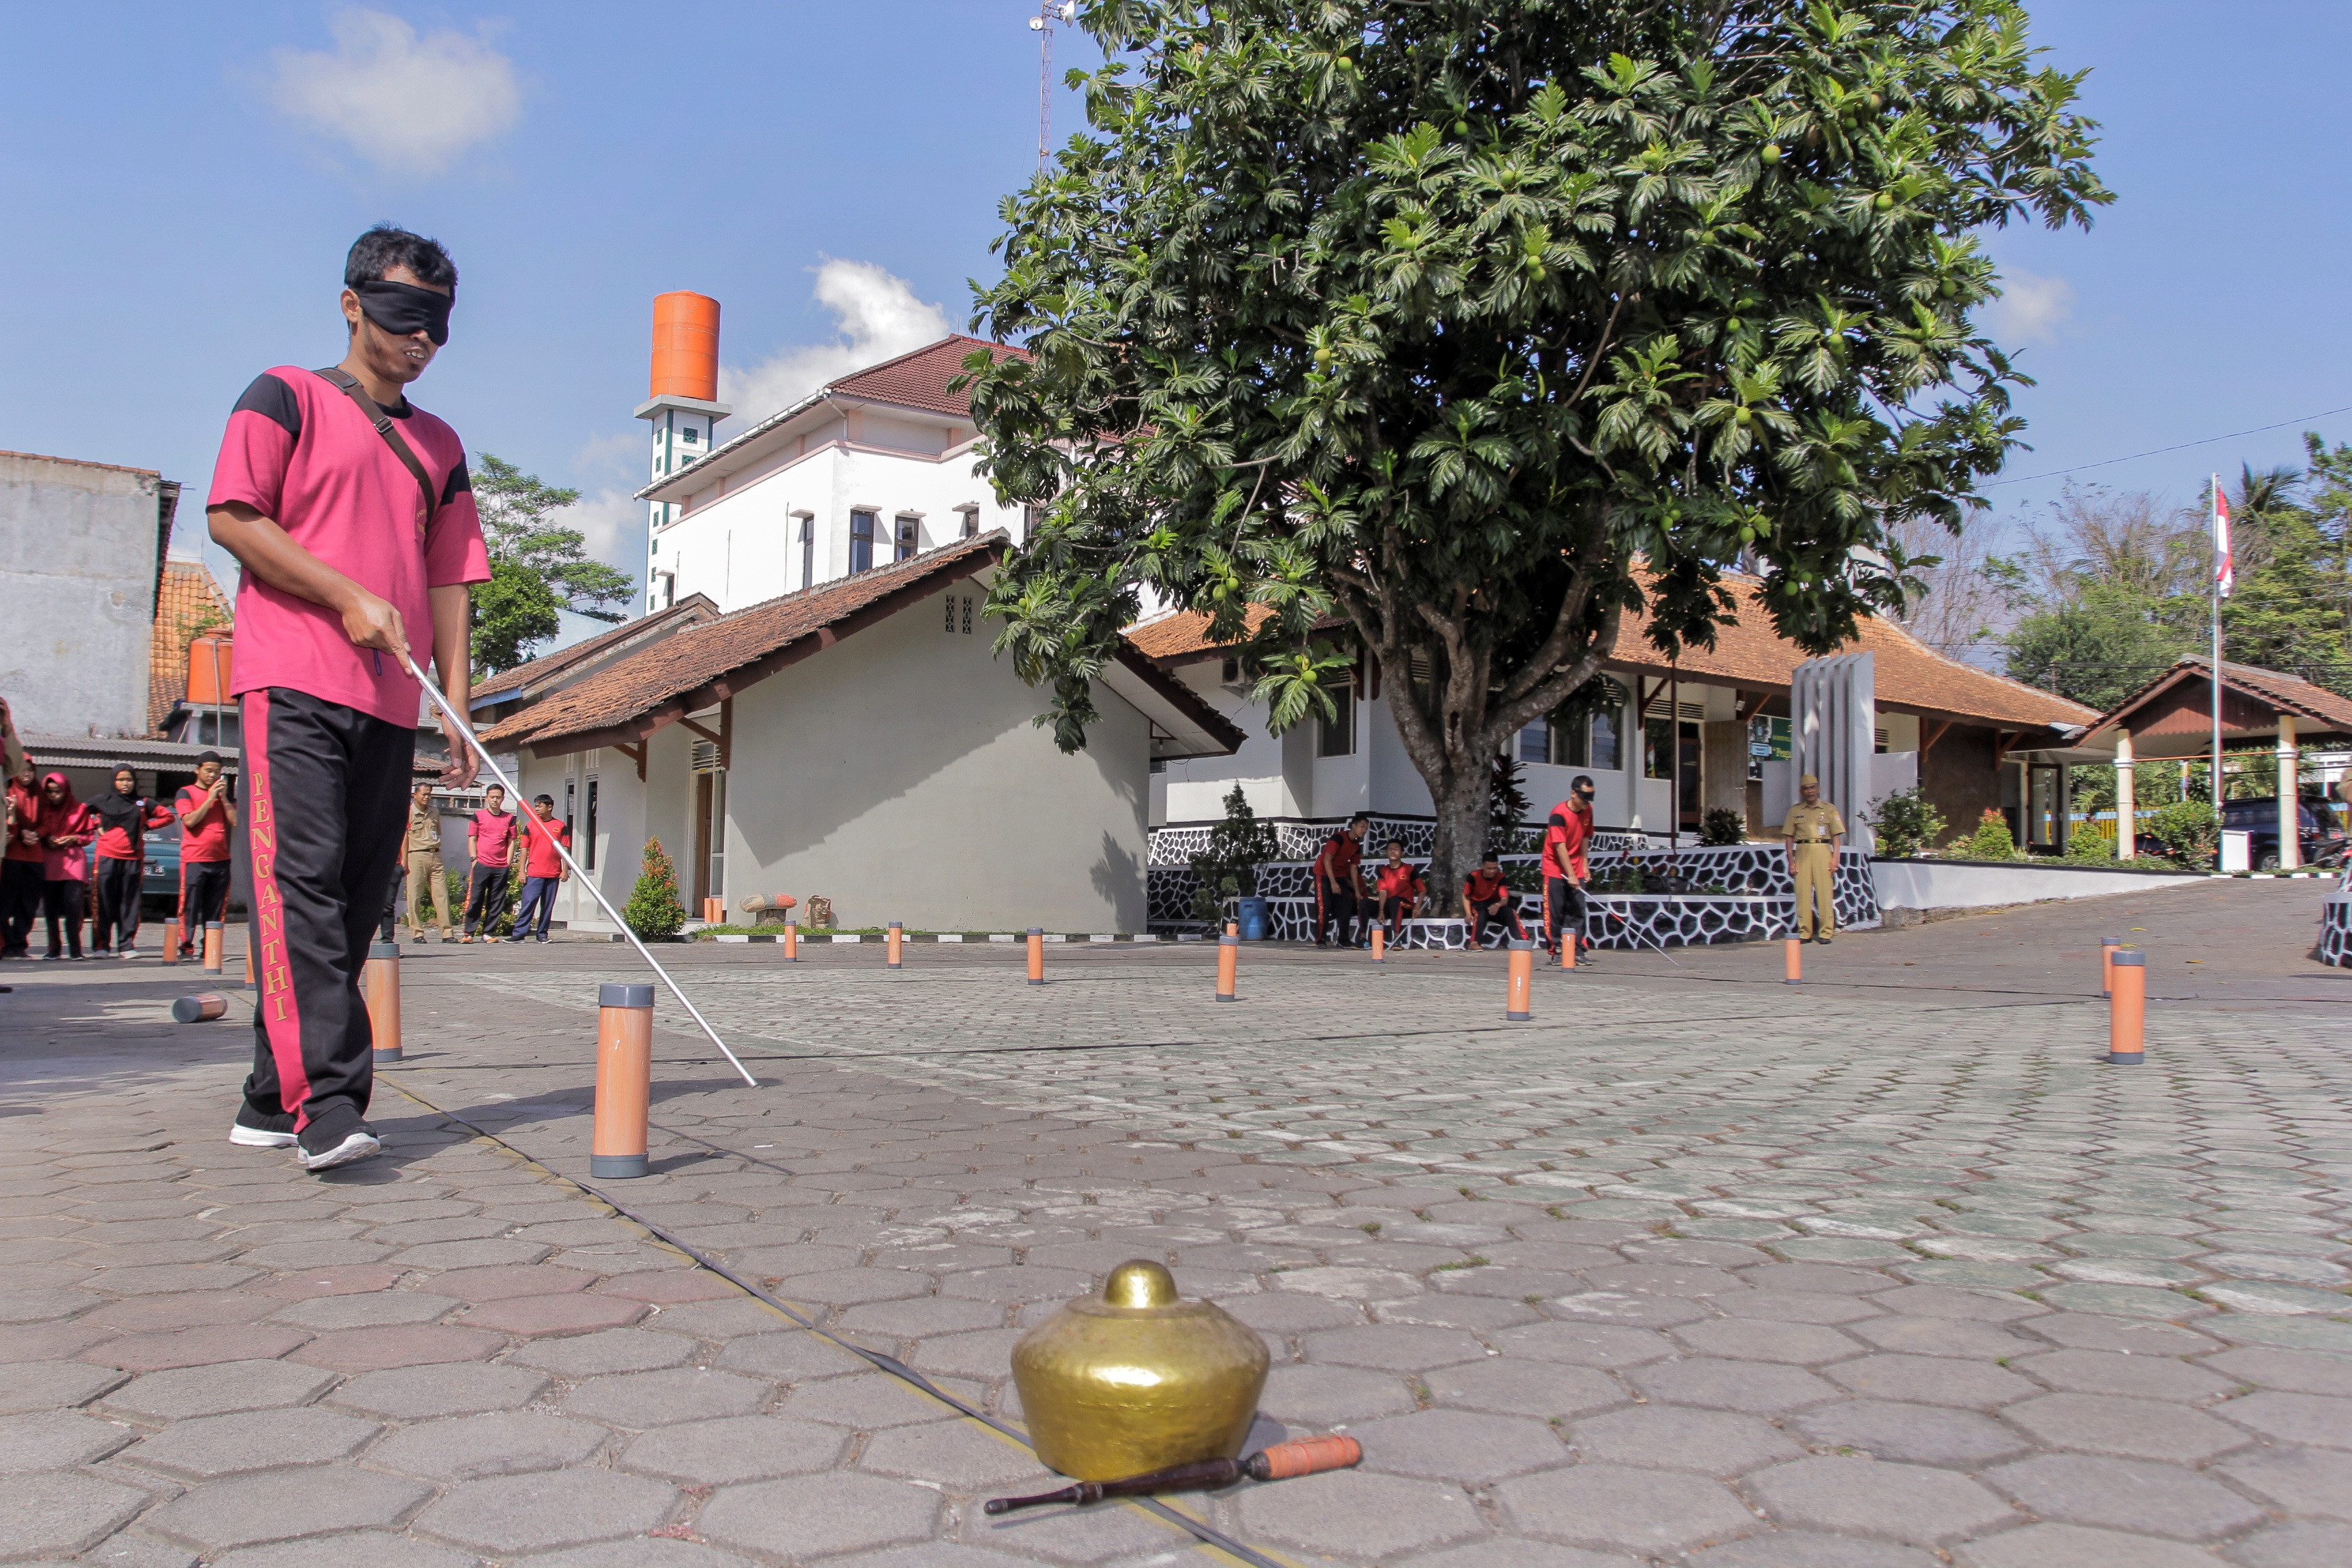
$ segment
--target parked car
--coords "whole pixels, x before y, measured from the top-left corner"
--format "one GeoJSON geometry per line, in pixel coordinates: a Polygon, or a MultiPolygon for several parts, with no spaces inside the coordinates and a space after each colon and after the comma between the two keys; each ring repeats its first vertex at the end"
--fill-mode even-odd
{"type": "MultiPolygon", "coordinates": [[[[2248,833],[2249,867],[2258,870],[2275,870],[2280,867],[2277,799],[2273,796],[2224,801],[2222,821],[2224,830],[2248,833]]],[[[2299,803],[2299,835],[2302,866],[2341,868],[2352,845],[2345,832],[2336,826],[2333,816],[2307,799],[2299,803]]],[[[2162,856],[2168,852],[2162,841],[2143,831],[2137,838],[2137,852],[2143,856],[2162,856]]]]}
{"type": "Polygon", "coordinates": [[[143,842],[144,856],[141,889],[143,900],[162,900],[165,914],[176,909],[180,891],[181,856],[180,827],[176,823],[145,831],[143,842]]]}

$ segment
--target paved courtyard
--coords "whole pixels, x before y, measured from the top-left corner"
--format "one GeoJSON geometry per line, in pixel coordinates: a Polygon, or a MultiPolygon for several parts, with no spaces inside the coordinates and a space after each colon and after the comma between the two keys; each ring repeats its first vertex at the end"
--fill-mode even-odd
{"type": "Polygon", "coordinates": [[[825,1338],[896,1356],[952,1401],[1018,1432],[1008,1352],[1020,1333],[1126,1258],[1152,1256],[1265,1335],[1274,1358],[1260,1436],[1346,1429],[1363,1441],[1360,1470],[1167,1501],[1268,1561],[1446,1568],[2157,1568],[2352,1563],[2352,976],[2307,961],[2324,882],[2215,885],[1844,937],[1785,988],[1777,947],[1608,956],[1596,971],[1538,974],[1534,1023],[1506,1024],[1501,956],[1244,951],[1239,1005],[1212,1003],[1213,949],[1059,946],[1043,989],[1024,985],[1018,949],[916,945],[895,974],[874,946],[671,948],[679,977],[761,1079],[747,1089],[661,999],[650,1179],[586,1181],[595,982],[640,977],[627,950],[591,942],[411,951],[404,965],[409,1062],[378,1079],[386,1157],[321,1180],[223,1138],[251,1037],[242,1020],[175,1027],[167,1007],[196,977],[145,963],[0,967],[0,1561],[236,1568],[992,1567],[1234,1562],[1163,1515],[1119,1504],[985,1519],[981,1500],[1048,1483],[1019,1441],[825,1338]],[[2150,950],[2148,1065],[2109,1068],[2095,970],[2103,930],[2150,950]],[[821,1334],[653,1236],[651,1226],[777,1299],[821,1334]]]}

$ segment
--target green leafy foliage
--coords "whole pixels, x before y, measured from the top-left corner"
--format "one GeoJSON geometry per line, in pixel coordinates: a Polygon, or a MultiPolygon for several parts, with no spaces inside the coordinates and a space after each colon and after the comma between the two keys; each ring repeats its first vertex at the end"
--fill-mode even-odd
{"type": "Polygon", "coordinates": [[[1992,861],[2014,860],[2020,858],[2011,830],[2004,816],[1996,808],[1986,808],[1974,831],[1951,847],[1950,852],[1955,858],[1966,860],[1992,861]]]}
{"type": "Polygon", "coordinates": [[[494,673],[524,662],[532,645],[556,636],[560,628],[559,609],[616,624],[626,617],[623,605],[633,593],[635,580],[629,574],[587,557],[583,534],[555,521],[555,514],[577,502],[579,491],[550,485],[488,453],[482,453],[472,477],[493,576],[475,588],[472,600],[471,656],[478,671],[494,673]]]}
{"type": "Polygon", "coordinates": [[[1191,858],[1191,866],[1200,879],[1195,900],[1195,916],[1213,922],[1220,919],[1223,897],[1255,895],[1258,866],[1276,858],[1279,848],[1273,829],[1257,820],[1239,784],[1223,798],[1224,817],[1210,830],[1206,847],[1191,858]]]}
{"type": "Polygon", "coordinates": [[[622,913],[624,920],[641,941],[668,940],[683,929],[688,914],[679,900],[675,868],[657,838],[648,838],[642,854],[640,873],[622,913]]]}
{"type": "Polygon", "coordinates": [[[2157,811],[2145,819],[2144,831],[2162,844],[2167,856],[2179,865],[2194,868],[2210,868],[2218,865],[2221,837],[2221,819],[2208,800],[2192,798],[2178,801],[2157,811]]]}
{"type": "Polygon", "coordinates": [[[1336,623],[1380,661],[1402,742],[1437,805],[1432,885],[1450,888],[1486,832],[1492,758],[1505,740],[1596,673],[1629,610],[1645,606],[1660,649],[1706,644],[1729,608],[1721,565],[1759,552],[1774,628],[1816,653],[1843,643],[1864,610],[1895,607],[1917,583],[1892,521],[1958,521],[2016,438],[2011,363],[1972,321],[1999,287],[1978,236],[2013,219],[2077,224],[2109,195],[2088,168],[2093,126],[2073,109],[2079,78],[2037,65],[2020,7],[2002,0],[1800,5],[1791,0],[1098,0],[1080,16],[1110,63],[1085,77],[1089,128],[1004,207],[1002,279],[980,290],[975,324],[1034,356],[966,362],[988,468],[1003,495],[1040,508],[1040,521],[992,588],[999,649],[1053,696],[1042,720],[1072,750],[1096,718],[1088,686],[1150,591],[1250,648],[1275,713],[1301,720],[1338,671],[1302,655],[1336,623]]]}
{"type": "MultiPolygon", "coordinates": [[[[1523,784],[1524,764],[1508,752],[1497,753],[1493,766],[1485,851],[1497,856],[1520,851],[1524,824],[1531,807],[1523,784]]],[[[1454,900],[1440,889],[1437,907],[1450,910],[1454,900]]]]}
{"type": "Polygon", "coordinates": [[[2077,824],[2070,836],[2064,858],[2070,862],[2081,864],[2107,864],[2116,860],[2116,839],[2094,830],[2086,824],[2077,824]]]}
{"type": "Polygon", "coordinates": [[[1747,823],[1742,814],[1726,807],[1713,807],[1703,814],[1698,842],[1704,847],[1719,847],[1738,845],[1745,842],[1747,836],[1747,823]]]}
{"type": "Polygon", "coordinates": [[[1946,819],[1917,785],[1910,789],[1891,794],[1876,802],[1870,821],[1876,842],[1876,853],[1894,858],[1913,858],[1933,849],[1947,828],[1946,819]]]}

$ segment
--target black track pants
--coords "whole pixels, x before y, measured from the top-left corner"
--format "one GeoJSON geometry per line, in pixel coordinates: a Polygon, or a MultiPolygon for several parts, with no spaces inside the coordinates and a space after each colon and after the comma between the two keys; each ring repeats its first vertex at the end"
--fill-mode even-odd
{"type": "Polygon", "coordinates": [[[415,731],[298,691],[274,687],[242,696],[248,837],[253,864],[251,931],[259,986],[255,1063],[237,1120],[254,1128],[300,1132],[304,1147],[322,1152],[340,1143],[364,1118],[372,1089],[372,1033],[358,984],[404,828],[415,731]]]}
{"type": "Polygon", "coordinates": [[[223,920],[231,880],[229,861],[188,862],[183,868],[184,943],[201,945],[204,925],[223,920]]]}
{"type": "Polygon", "coordinates": [[[1547,946],[1557,957],[1561,952],[1560,940],[1563,930],[1581,945],[1585,942],[1586,896],[1581,884],[1563,878],[1547,878],[1545,881],[1545,920],[1547,946]]]}
{"type": "Polygon", "coordinates": [[[44,896],[43,864],[38,860],[8,859],[0,862],[0,952],[27,952],[30,932],[39,918],[44,896]]]}
{"type": "Polygon", "coordinates": [[[92,946],[100,951],[126,949],[134,945],[141,918],[140,900],[144,861],[134,859],[118,859],[100,857],[94,860],[97,873],[98,915],[92,946]]]}

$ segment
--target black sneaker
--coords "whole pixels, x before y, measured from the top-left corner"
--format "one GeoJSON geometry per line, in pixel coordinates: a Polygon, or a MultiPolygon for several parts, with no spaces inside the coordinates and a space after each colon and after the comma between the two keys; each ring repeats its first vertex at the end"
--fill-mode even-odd
{"type": "Polygon", "coordinates": [[[317,1152],[297,1143],[297,1157],[305,1171],[316,1173],[360,1161],[378,1153],[382,1147],[380,1140],[362,1124],[332,1146],[317,1152]]]}

